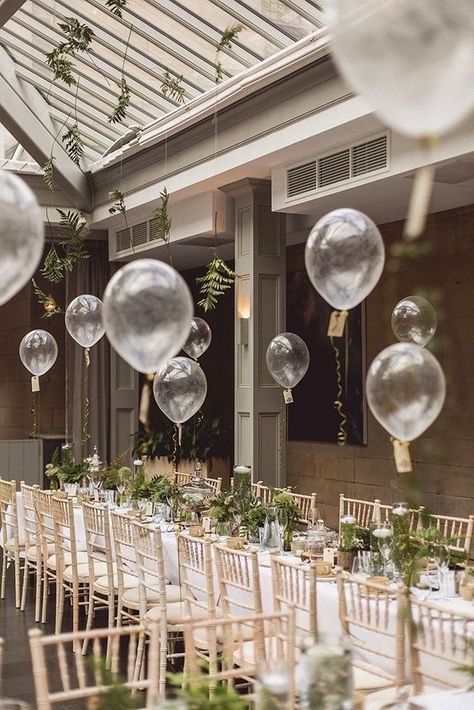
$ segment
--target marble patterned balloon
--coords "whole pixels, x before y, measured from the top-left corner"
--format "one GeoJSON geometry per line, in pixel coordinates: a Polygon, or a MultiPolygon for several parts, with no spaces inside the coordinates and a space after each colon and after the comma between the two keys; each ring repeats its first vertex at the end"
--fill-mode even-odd
{"type": "Polygon", "coordinates": [[[183,347],[184,352],[190,357],[196,360],[207,350],[211,342],[212,336],[212,332],[210,326],[202,319],[198,317],[194,317],[191,321],[191,324],[188,337],[183,347]]]}
{"type": "Polygon", "coordinates": [[[36,329],[24,336],[19,347],[19,352],[20,358],[24,366],[33,376],[41,376],[50,370],[56,361],[58,352],[58,348],[55,338],[47,331],[40,329],[36,329]]]}
{"type": "Polygon", "coordinates": [[[190,322],[193,316],[193,302],[188,286],[180,274],[170,266],[161,261],[153,259],[139,259],[124,266],[111,278],[104,292],[103,317],[107,336],[112,346],[127,363],[140,372],[148,374],[154,373],[180,351],[188,336],[190,322]]]}
{"type": "Polygon", "coordinates": [[[383,271],[385,256],[384,244],[378,228],[366,215],[354,209],[342,208],[328,213],[315,224],[310,233],[305,247],[305,266],[312,285],[333,308],[340,310],[349,310],[363,301],[375,287],[383,271]]]}
{"type": "Polygon", "coordinates": [[[472,0],[392,0],[385,2],[378,0],[332,0],[328,14],[334,57],[344,77],[353,89],[364,98],[388,126],[408,135],[418,137],[443,134],[465,118],[474,107],[474,14],[472,0]]]}
{"type": "Polygon", "coordinates": [[[153,391],[156,403],[167,417],[176,424],[182,424],[199,411],[206,397],[207,391],[207,381],[204,373],[199,364],[195,361],[185,357],[177,357],[172,359],[156,373],[153,385],[153,391]]]}
{"type": "Polygon", "coordinates": [[[44,228],[41,210],[33,193],[23,180],[10,171],[0,170],[0,305],[4,304],[26,285],[34,274],[41,258],[44,246],[44,228]]]}
{"type": "Polygon", "coordinates": [[[403,342],[411,342],[420,345],[424,347],[430,342],[436,331],[437,323],[437,317],[436,312],[432,305],[425,299],[419,296],[408,296],[397,303],[392,313],[391,320],[392,329],[398,341],[403,342]]]}
{"type": "Polygon", "coordinates": [[[427,350],[418,345],[410,343],[398,343],[388,347],[376,356],[369,368],[366,381],[367,400],[372,413],[377,420],[392,436],[401,441],[412,441],[421,435],[434,421],[442,409],[445,397],[445,379],[443,371],[436,358],[427,350]]]}
{"type": "Polygon", "coordinates": [[[94,295],[87,294],[83,294],[75,298],[68,306],[65,315],[65,322],[68,332],[75,341],[84,348],[89,348],[96,344],[102,337],[105,332],[102,316],[102,301],[94,295]]]}
{"type": "Polygon", "coordinates": [[[266,353],[266,362],[268,370],[276,382],[285,389],[291,389],[297,385],[306,373],[309,366],[310,358],[308,349],[304,341],[297,334],[285,332],[278,335],[273,338],[268,346],[266,353]]]}

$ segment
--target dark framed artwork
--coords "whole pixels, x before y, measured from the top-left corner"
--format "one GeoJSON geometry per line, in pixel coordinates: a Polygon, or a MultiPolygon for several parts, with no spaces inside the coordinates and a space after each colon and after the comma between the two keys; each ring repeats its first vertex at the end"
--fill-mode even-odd
{"type": "MultiPolygon", "coordinates": [[[[327,331],[332,309],[312,287],[304,266],[304,243],[287,248],[287,331],[296,333],[306,342],[310,355],[310,366],[304,378],[293,392],[294,402],[288,406],[288,440],[337,443],[340,418],[334,406],[337,390],[335,355],[327,331]]],[[[332,340],[339,350],[342,382],[344,390],[343,400],[346,419],[347,444],[366,444],[364,381],[365,375],[365,303],[351,310],[346,325],[346,335],[332,340]]]]}

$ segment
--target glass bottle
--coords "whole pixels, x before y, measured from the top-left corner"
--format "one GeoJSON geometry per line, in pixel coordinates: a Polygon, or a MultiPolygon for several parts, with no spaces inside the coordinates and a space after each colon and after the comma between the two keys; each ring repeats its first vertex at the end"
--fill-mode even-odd
{"type": "Polygon", "coordinates": [[[264,548],[270,549],[279,550],[281,545],[281,535],[280,526],[278,518],[278,509],[274,506],[269,506],[267,509],[267,513],[264,526],[263,537],[262,543],[264,548]]]}

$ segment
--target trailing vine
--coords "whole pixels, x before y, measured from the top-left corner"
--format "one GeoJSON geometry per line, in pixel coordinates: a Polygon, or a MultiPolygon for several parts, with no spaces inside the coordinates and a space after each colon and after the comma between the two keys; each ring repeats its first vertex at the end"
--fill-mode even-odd
{"type": "Polygon", "coordinates": [[[120,18],[122,18],[122,10],[127,6],[127,0],[106,0],[105,6],[115,15],[120,18]]]}
{"type": "Polygon", "coordinates": [[[80,162],[84,155],[84,145],[78,124],[75,120],[62,137],[62,141],[65,142],[65,150],[74,163],[79,166],[80,162]]]}
{"type": "Polygon", "coordinates": [[[36,298],[37,302],[43,305],[45,312],[42,316],[42,318],[48,318],[63,312],[63,309],[57,304],[55,300],[51,294],[47,294],[41,290],[34,279],[32,279],[33,291],[36,298]]]}
{"type": "Polygon", "coordinates": [[[169,261],[171,265],[173,264],[171,255],[170,242],[172,220],[169,215],[168,210],[169,194],[166,187],[164,187],[160,194],[161,203],[154,213],[152,219],[154,225],[156,230],[156,238],[164,242],[167,248],[169,261]]]}
{"type": "Polygon", "coordinates": [[[69,86],[76,84],[76,80],[73,74],[73,64],[70,58],[75,56],[79,52],[89,52],[94,32],[88,25],[82,24],[75,18],[66,18],[65,23],[58,23],[59,27],[65,34],[66,41],[61,43],[50,52],[46,54],[47,64],[52,69],[54,80],[62,81],[69,86]]]}
{"type": "Polygon", "coordinates": [[[113,192],[109,193],[109,196],[115,200],[114,204],[110,207],[108,211],[110,215],[122,214],[126,222],[126,214],[125,195],[120,189],[116,188],[113,192]]]}
{"type": "Polygon", "coordinates": [[[196,278],[196,283],[201,286],[199,292],[203,297],[197,304],[202,307],[205,312],[215,309],[218,298],[224,295],[226,291],[232,287],[235,282],[237,275],[225,262],[217,253],[214,248],[214,257],[208,264],[204,275],[196,278]]]}
{"type": "Polygon", "coordinates": [[[55,159],[53,155],[51,155],[42,168],[43,172],[43,181],[47,188],[52,192],[54,192],[54,163],[55,159]]]}
{"type": "Polygon", "coordinates": [[[220,52],[225,49],[231,49],[233,41],[242,30],[243,26],[237,23],[235,23],[225,28],[218,43],[216,45],[215,77],[215,84],[219,83],[224,79],[225,75],[224,70],[219,58],[220,56],[220,52]]]}
{"type": "Polygon", "coordinates": [[[166,69],[161,86],[161,92],[165,97],[169,96],[170,99],[175,101],[179,104],[185,102],[185,90],[182,85],[183,75],[171,75],[166,69]]]}
{"type": "Polygon", "coordinates": [[[123,75],[118,85],[120,92],[117,102],[117,104],[108,119],[108,123],[121,123],[126,117],[128,107],[130,103],[130,89],[124,76],[123,75]]]}

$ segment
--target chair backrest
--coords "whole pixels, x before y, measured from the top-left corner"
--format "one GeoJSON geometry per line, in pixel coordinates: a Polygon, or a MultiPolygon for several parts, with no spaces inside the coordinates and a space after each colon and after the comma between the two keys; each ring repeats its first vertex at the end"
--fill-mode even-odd
{"type": "Polygon", "coordinates": [[[209,477],[205,477],[205,482],[210,486],[211,486],[216,494],[220,492],[222,487],[222,477],[214,478],[209,477]]]}
{"type": "Polygon", "coordinates": [[[472,666],[474,659],[474,609],[455,609],[443,608],[438,604],[412,597],[411,604],[413,623],[410,635],[410,649],[415,693],[422,693],[425,679],[430,686],[465,687],[468,676],[457,669],[472,666]]]}
{"type": "Polygon", "coordinates": [[[456,538],[455,542],[449,546],[449,549],[454,552],[464,553],[465,552],[469,554],[471,547],[474,528],[474,514],[466,518],[436,514],[426,514],[424,507],[420,507],[419,511],[419,528],[429,525],[434,526],[447,538],[456,538]]]}
{"type": "Polygon", "coordinates": [[[202,538],[196,538],[181,532],[178,537],[178,554],[180,569],[180,580],[184,596],[186,614],[191,616],[204,612],[212,619],[216,614],[216,596],[214,586],[213,564],[212,557],[212,543],[202,538]]]}
{"type": "Polygon", "coordinates": [[[203,621],[188,619],[183,620],[183,632],[185,644],[185,660],[190,683],[201,678],[201,672],[197,660],[202,639],[206,637],[210,640],[215,637],[222,639],[220,664],[214,668],[210,666],[208,675],[210,692],[221,682],[232,686],[237,679],[244,679],[250,683],[249,694],[245,694],[245,700],[255,700],[254,679],[264,666],[270,667],[281,666],[289,669],[289,685],[288,702],[284,706],[290,709],[294,708],[294,685],[293,672],[295,660],[294,623],[294,612],[290,609],[285,612],[266,614],[256,614],[246,617],[245,630],[242,623],[234,617],[220,617],[203,621]],[[265,629],[265,638],[262,643],[261,629],[265,629]]]}
{"type": "Polygon", "coordinates": [[[53,520],[54,537],[56,561],[56,569],[59,578],[64,573],[64,569],[69,565],[72,567],[73,575],[77,575],[78,566],[77,553],[77,542],[75,528],[74,509],[72,500],[66,497],[64,498],[53,495],[51,502],[51,509],[53,520]]]}
{"type": "Polygon", "coordinates": [[[288,488],[287,493],[293,497],[295,504],[299,507],[303,514],[301,522],[314,525],[319,516],[319,512],[317,504],[317,494],[313,492],[309,495],[296,493],[291,490],[291,488],[288,488]]]}
{"type": "Polygon", "coordinates": [[[174,483],[178,484],[179,485],[184,485],[188,483],[191,479],[192,475],[191,473],[186,473],[182,472],[174,471],[174,483]]]}
{"type": "Polygon", "coordinates": [[[94,581],[94,571],[97,562],[106,564],[108,583],[108,595],[113,597],[114,591],[113,564],[112,542],[109,507],[95,503],[82,502],[82,506],[88,563],[90,575],[90,585],[92,590],[94,581]]]}
{"type": "Polygon", "coordinates": [[[48,559],[48,544],[54,543],[54,531],[52,511],[52,494],[38,488],[34,490],[33,494],[38,523],[38,530],[41,544],[43,561],[48,559]]]}
{"type": "Polygon", "coordinates": [[[261,588],[257,555],[256,551],[233,550],[224,545],[214,544],[215,561],[221,597],[220,602],[225,616],[231,615],[244,616],[256,613],[258,614],[262,612],[261,588]]]}
{"type": "MultiPolygon", "coordinates": [[[[388,519],[388,512],[386,509],[389,507],[391,513],[391,506],[385,506],[382,509],[380,500],[368,501],[356,499],[346,498],[344,494],[340,494],[339,511],[339,520],[345,516],[349,515],[354,517],[358,525],[362,527],[368,527],[372,521],[379,523],[386,518],[388,519]]],[[[339,522],[339,535],[341,534],[340,526],[339,522]]]]}
{"type": "Polygon", "coordinates": [[[40,550],[41,544],[38,521],[34,497],[35,491],[38,486],[30,486],[21,481],[20,486],[23,511],[23,520],[22,518],[24,532],[25,550],[27,553],[30,548],[34,548],[40,550]]]}
{"type": "Polygon", "coordinates": [[[260,499],[263,505],[271,504],[274,495],[283,492],[292,492],[285,488],[276,488],[269,486],[264,485],[261,481],[256,484],[252,484],[252,491],[256,497],[260,499]]]}
{"type": "Polygon", "coordinates": [[[136,574],[136,556],[134,544],[134,523],[133,519],[126,515],[111,510],[112,529],[114,544],[116,569],[117,573],[117,591],[119,598],[123,595],[125,588],[125,579],[124,575],[136,574]]]}
{"type": "Polygon", "coordinates": [[[16,481],[7,481],[0,478],[0,521],[2,532],[2,538],[4,548],[7,541],[14,542],[19,546],[19,535],[18,516],[16,492],[16,481]]]}
{"type": "Polygon", "coordinates": [[[147,610],[147,590],[158,590],[160,611],[166,616],[166,592],[165,588],[166,582],[163,547],[160,527],[155,529],[138,522],[133,522],[132,529],[136,559],[136,565],[139,587],[140,616],[143,620],[147,610]]]}
{"type": "Polygon", "coordinates": [[[354,653],[353,666],[371,673],[398,686],[406,684],[405,667],[405,601],[404,590],[400,588],[395,591],[385,586],[368,582],[364,579],[339,573],[338,577],[339,609],[340,622],[344,633],[350,640],[354,653]],[[390,672],[382,669],[380,662],[381,657],[385,659],[390,672]],[[377,636],[381,643],[374,640],[377,636]],[[361,654],[365,660],[360,659],[361,654]]]}
{"type": "Polygon", "coordinates": [[[296,644],[301,645],[309,637],[314,639],[317,633],[317,596],[316,565],[313,561],[309,566],[298,564],[285,558],[274,555],[271,558],[272,581],[274,610],[280,612],[285,611],[293,606],[295,613],[295,628],[296,644]]]}
{"type": "Polygon", "coordinates": [[[158,699],[158,663],[159,641],[157,624],[149,622],[146,630],[150,638],[147,671],[138,679],[134,679],[138,642],[145,629],[140,625],[66,633],[46,636],[37,628],[29,630],[29,637],[36,693],[36,707],[40,710],[49,710],[58,705],[81,699],[92,701],[106,694],[110,688],[111,679],[122,682],[122,677],[119,672],[119,661],[126,658],[126,667],[120,662],[120,670],[124,671],[123,680],[124,685],[131,690],[145,689],[146,693],[142,706],[149,708],[155,707],[158,699]],[[85,639],[92,641],[92,654],[85,658],[80,652],[72,653],[73,644],[76,648],[85,639]],[[105,657],[102,651],[102,645],[111,638],[111,665],[110,676],[105,670],[105,657]]]}

